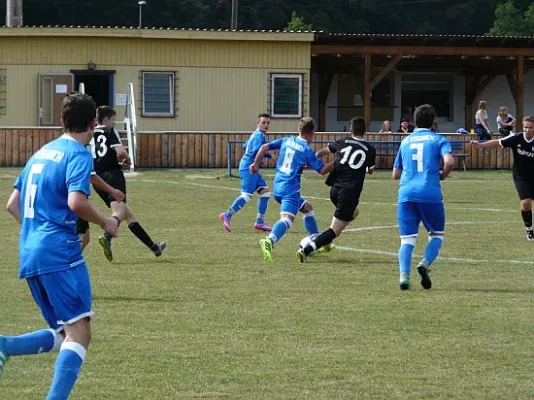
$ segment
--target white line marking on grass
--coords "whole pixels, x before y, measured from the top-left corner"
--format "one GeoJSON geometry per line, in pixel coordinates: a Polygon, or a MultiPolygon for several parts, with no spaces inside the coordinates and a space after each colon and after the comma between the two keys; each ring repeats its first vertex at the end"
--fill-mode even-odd
{"type": "MultiPolygon", "coordinates": [[[[240,188],[229,187],[225,186],[205,184],[190,182],[177,181],[163,180],[141,179],[133,179],[138,181],[150,183],[163,183],[179,185],[181,184],[185,185],[189,185],[201,187],[210,188],[240,192],[240,188]]],[[[453,207],[445,205],[445,210],[473,211],[502,212],[500,213],[517,213],[517,210],[508,210],[489,208],[475,208],[453,207]]],[[[363,205],[382,206],[386,205],[389,206],[397,206],[397,203],[368,202],[359,202],[363,205]]],[[[307,199],[326,201],[330,201],[329,198],[309,196],[302,196],[307,199]]]]}
{"type": "MultiPolygon", "coordinates": [[[[479,225],[496,224],[500,224],[508,222],[518,223],[515,221],[458,221],[453,221],[451,222],[446,222],[446,226],[455,225],[479,225]]],[[[385,229],[389,229],[398,228],[398,225],[389,225],[387,226],[373,226],[354,228],[346,229],[342,232],[355,232],[375,230],[385,229]]]]}
{"type": "MultiPolygon", "coordinates": [[[[447,257],[439,256],[438,260],[457,262],[480,263],[504,263],[519,264],[534,265],[534,261],[510,260],[496,260],[478,259],[474,259],[454,257],[447,257]]],[[[355,252],[374,254],[381,255],[386,255],[391,256],[397,258],[399,253],[379,250],[368,249],[356,248],[341,246],[336,246],[336,249],[345,250],[355,252]]],[[[422,257],[422,255],[415,255],[414,253],[414,257],[422,257]]]]}

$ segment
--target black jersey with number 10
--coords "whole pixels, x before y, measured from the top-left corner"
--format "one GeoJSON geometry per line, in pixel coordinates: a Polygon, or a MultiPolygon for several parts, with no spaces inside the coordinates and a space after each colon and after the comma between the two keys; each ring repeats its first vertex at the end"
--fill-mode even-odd
{"type": "Polygon", "coordinates": [[[326,181],[327,185],[346,188],[361,188],[364,182],[367,169],[372,169],[375,165],[375,161],[376,151],[374,147],[363,139],[350,136],[339,139],[328,145],[329,152],[335,153],[334,168],[326,181]]]}
{"type": "Polygon", "coordinates": [[[117,131],[113,127],[99,126],[94,129],[94,136],[91,142],[91,149],[94,160],[94,169],[97,174],[118,169],[121,169],[115,148],[122,145],[120,137],[117,131]]]}

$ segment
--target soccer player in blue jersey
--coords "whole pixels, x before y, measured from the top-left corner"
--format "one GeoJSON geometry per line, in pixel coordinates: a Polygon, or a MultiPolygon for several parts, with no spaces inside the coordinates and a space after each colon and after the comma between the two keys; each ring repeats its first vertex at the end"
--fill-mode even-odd
{"type": "Polygon", "coordinates": [[[92,206],[88,199],[93,160],[91,155],[84,146],[90,141],[95,125],[96,104],[90,96],[78,92],[65,97],[62,104],[61,119],[65,132],[63,136],[47,144],[32,156],[15,182],[15,188],[7,203],[7,209],[21,225],[19,250],[20,260],[19,279],[26,279],[31,293],[50,329],[41,330],[18,336],[0,336],[0,375],[9,357],[58,351],[52,383],[46,400],[67,400],[78,377],[91,337],[90,319],[94,316],[91,309],[92,297],[88,268],[82,255],[75,224],[79,216],[92,223],[98,224],[111,235],[116,236],[118,219],[107,217],[92,206]]]}
{"type": "Polygon", "coordinates": [[[454,163],[451,146],[447,139],[431,131],[436,115],[434,107],[427,104],[416,108],[414,115],[416,129],[402,141],[393,167],[393,178],[400,181],[398,195],[398,221],[400,232],[401,243],[399,251],[400,283],[400,290],[407,290],[411,288],[410,277],[412,257],[421,221],[429,235],[429,241],[425,250],[424,257],[417,267],[418,272],[421,277],[421,284],[424,289],[430,289],[432,284],[429,274],[430,266],[438,256],[444,239],[445,221],[445,212],[440,182],[446,179],[453,169],[454,163]],[[442,158],[444,163],[443,170],[440,172],[440,164],[442,158]]]}
{"type": "MultiPolygon", "coordinates": [[[[261,174],[258,173],[254,174],[250,173],[249,168],[254,161],[259,149],[266,143],[265,135],[269,129],[271,120],[269,114],[263,113],[258,116],[257,128],[246,142],[244,152],[239,165],[239,172],[241,180],[241,195],[235,199],[233,203],[225,213],[221,213],[219,217],[226,231],[231,232],[230,219],[251,200],[254,193],[258,193],[259,197],[257,208],[257,215],[254,227],[257,230],[271,232],[271,227],[265,223],[264,217],[267,210],[270,193],[267,185],[261,174]]],[[[265,153],[263,157],[268,158],[272,158],[271,154],[265,153]]]]}
{"type": "Polygon", "coordinates": [[[300,210],[304,215],[304,224],[307,231],[310,235],[320,233],[312,205],[301,196],[301,175],[306,164],[323,176],[332,170],[333,163],[326,165],[317,158],[316,154],[309,145],[314,139],[316,127],[315,121],[310,117],[300,119],[299,128],[299,136],[295,136],[279,139],[263,145],[259,150],[253,163],[250,167],[250,172],[255,175],[258,171],[260,163],[267,151],[281,149],[277,164],[273,190],[275,200],[281,204],[280,220],[276,222],[270,234],[259,242],[266,262],[272,262],[272,248],[292,226],[295,216],[300,210]]]}

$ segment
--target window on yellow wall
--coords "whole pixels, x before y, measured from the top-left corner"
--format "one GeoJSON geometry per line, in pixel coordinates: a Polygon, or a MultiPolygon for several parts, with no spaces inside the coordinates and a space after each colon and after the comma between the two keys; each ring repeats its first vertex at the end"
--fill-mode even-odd
{"type": "Polygon", "coordinates": [[[303,78],[302,74],[271,74],[271,116],[275,118],[298,118],[302,117],[303,82],[303,78]]]}
{"type": "Polygon", "coordinates": [[[174,72],[142,72],[142,116],[151,117],[174,117],[175,115],[174,97],[175,87],[175,76],[174,72]]]}

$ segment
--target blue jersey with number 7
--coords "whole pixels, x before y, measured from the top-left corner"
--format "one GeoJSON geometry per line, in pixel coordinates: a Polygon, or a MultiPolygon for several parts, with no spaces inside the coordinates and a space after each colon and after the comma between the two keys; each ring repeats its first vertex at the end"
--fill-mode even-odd
{"type": "Polygon", "coordinates": [[[68,196],[70,192],[77,191],[90,196],[90,178],[93,162],[92,156],[85,147],[69,136],[63,136],[47,144],[32,156],[19,176],[14,186],[20,193],[20,206],[22,223],[20,235],[19,250],[20,262],[19,279],[72,268],[84,263],[80,245],[75,226],[78,216],[68,207],[68,196]]]}
{"type": "Polygon", "coordinates": [[[450,143],[446,138],[427,129],[415,129],[413,133],[408,136],[402,141],[394,163],[394,167],[402,170],[399,187],[398,202],[406,202],[439,203],[443,201],[440,182],[440,166],[441,158],[448,153],[452,152],[450,143]]]}
{"type": "Polygon", "coordinates": [[[269,143],[269,150],[280,149],[279,157],[277,163],[273,189],[274,196],[288,196],[300,193],[300,182],[303,169],[305,165],[309,165],[314,170],[319,171],[323,168],[324,163],[316,157],[315,152],[304,139],[296,136],[276,140],[269,143]]]}

